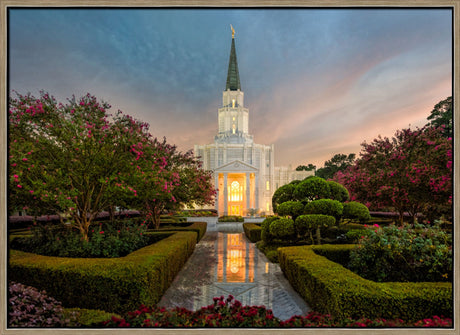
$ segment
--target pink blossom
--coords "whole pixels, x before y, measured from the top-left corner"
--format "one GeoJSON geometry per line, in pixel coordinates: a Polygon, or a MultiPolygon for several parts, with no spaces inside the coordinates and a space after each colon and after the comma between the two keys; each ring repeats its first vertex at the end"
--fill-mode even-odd
{"type": "Polygon", "coordinates": [[[19,183],[17,186],[18,188],[22,188],[22,187],[19,183]]]}

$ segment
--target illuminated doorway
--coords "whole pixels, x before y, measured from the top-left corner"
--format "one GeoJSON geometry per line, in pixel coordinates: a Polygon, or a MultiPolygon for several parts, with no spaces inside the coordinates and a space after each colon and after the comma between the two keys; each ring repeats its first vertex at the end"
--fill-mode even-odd
{"type": "Polygon", "coordinates": [[[232,180],[228,189],[229,189],[228,194],[228,202],[229,214],[232,215],[236,215],[241,216],[243,211],[244,201],[244,187],[242,183],[241,183],[237,180],[232,180]]]}

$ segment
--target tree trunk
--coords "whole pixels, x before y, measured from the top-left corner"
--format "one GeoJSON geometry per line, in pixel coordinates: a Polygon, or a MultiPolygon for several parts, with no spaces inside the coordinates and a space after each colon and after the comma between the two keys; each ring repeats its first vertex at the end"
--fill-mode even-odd
{"type": "Polygon", "coordinates": [[[321,244],[321,240],[320,229],[321,228],[317,227],[316,230],[317,244],[319,245],[321,244]]]}

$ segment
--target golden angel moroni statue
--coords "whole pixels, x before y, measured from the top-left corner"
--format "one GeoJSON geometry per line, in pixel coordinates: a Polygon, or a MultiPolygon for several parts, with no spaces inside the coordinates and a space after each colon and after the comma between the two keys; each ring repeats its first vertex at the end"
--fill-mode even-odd
{"type": "Polygon", "coordinates": [[[232,38],[234,38],[235,31],[232,25],[230,24],[232,32],[232,38]]]}

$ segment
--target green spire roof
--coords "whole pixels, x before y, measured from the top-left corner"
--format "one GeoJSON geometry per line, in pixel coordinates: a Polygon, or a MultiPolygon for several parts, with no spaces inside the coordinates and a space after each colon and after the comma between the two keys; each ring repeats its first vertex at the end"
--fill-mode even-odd
{"type": "Polygon", "coordinates": [[[226,90],[230,89],[231,91],[241,90],[241,88],[238,68],[236,55],[234,38],[232,36],[232,40],[230,56],[229,62],[227,79],[226,86],[226,90]]]}

